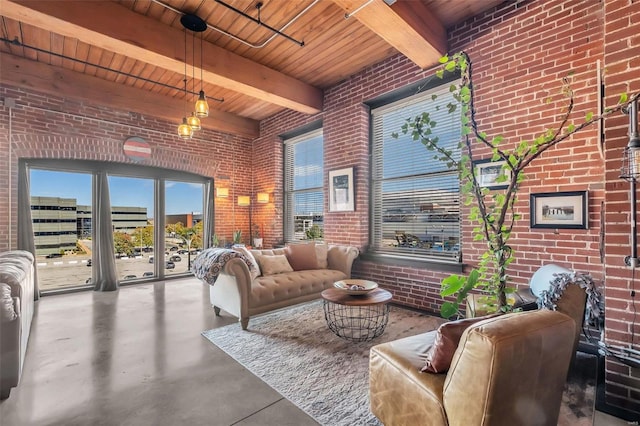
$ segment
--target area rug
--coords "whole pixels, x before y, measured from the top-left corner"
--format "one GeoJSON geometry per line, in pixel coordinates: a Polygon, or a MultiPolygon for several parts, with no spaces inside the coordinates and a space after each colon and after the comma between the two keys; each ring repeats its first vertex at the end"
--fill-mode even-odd
{"type": "MultiPolygon", "coordinates": [[[[247,331],[243,331],[239,324],[235,324],[202,332],[205,337],[321,424],[329,426],[382,425],[369,411],[368,394],[368,374],[369,350],[373,345],[436,329],[443,319],[392,306],[389,322],[383,335],[370,342],[353,343],[337,337],[327,327],[320,301],[310,303],[252,318],[247,331]]],[[[593,381],[580,374],[570,374],[570,382],[565,390],[559,425],[592,425],[595,373],[595,366],[592,370],[593,381]]]]}

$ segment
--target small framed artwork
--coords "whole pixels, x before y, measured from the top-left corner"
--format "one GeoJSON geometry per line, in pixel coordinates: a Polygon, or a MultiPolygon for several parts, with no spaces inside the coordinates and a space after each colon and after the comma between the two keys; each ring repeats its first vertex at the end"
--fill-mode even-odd
{"type": "Polygon", "coordinates": [[[354,188],[353,167],[330,171],[329,174],[329,212],[348,211],[354,211],[354,188]]]}
{"type": "Polygon", "coordinates": [[[552,228],[575,229],[587,229],[588,225],[588,191],[575,191],[572,192],[535,193],[530,194],[530,224],[531,228],[552,228]]]}
{"type": "Polygon", "coordinates": [[[476,177],[481,188],[498,189],[506,189],[511,178],[511,170],[502,166],[506,165],[506,161],[477,160],[473,162],[475,169],[476,177]],[[506,180],[498,179],[501,176],[506,176],[506,180]]]}

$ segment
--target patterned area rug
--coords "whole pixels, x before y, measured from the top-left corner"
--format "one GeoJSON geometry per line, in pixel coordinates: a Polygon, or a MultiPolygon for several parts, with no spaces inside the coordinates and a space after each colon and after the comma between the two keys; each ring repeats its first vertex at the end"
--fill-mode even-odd
{"type": "MultiPolygon", "coordinates": [[[[321,301],[311,303],[252,318],[247,331],[242,331],[239,323],[203,332],[205,337],[321,424],[331,426],[382,425],[369,411],[368,398],[368,360],[370,346],[435,329],[444,320],[393,306],[387,327],[383,335],[370,342],[352,343],[337,337],[326,326],[321,301]]],[[[580,374],[570,374],[570,382],[565,391],[559,425],[592,425],[595,372],[595,363],[591,372],[592,380],[580,374]]],[[[583,357],[579,357],[578,365],[582,365],[583,357]]]]}

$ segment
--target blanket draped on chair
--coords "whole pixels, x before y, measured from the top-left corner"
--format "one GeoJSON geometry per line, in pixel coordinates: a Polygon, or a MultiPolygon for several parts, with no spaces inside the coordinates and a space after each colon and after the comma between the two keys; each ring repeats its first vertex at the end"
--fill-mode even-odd
{"type": "Polygon", "coordinates": [[[210,285],[214,285],[217,278],[227,261],[233,258],[241,258],[247,265],[250,271],[254,269],[253,265],[245,255],[237,251],[231,249],[219,248],[210,248],[203,250],[194,261],[192,265],[194,276],[206,282],[210,285]]]}

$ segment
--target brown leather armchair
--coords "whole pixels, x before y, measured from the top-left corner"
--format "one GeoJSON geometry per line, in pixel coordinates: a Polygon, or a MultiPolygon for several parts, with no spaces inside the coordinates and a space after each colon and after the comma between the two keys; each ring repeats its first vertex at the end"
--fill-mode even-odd
{"type": "Polygon", "coordinates": [[[420,372],[425,362],[427,352],[435,339],[436,331],[426,333],[374,346],[371,350],[370,363],[370,398],[371,410],[386,426],[403,425],[481,425],[485,426],[508,425],[557,425],[563,390],[572,354],[576,322],[565,314],[544,309],[535,311],[508,314],[481,321],[465,330],[454,356],[449,370],[445,375],[420,372]]]}

